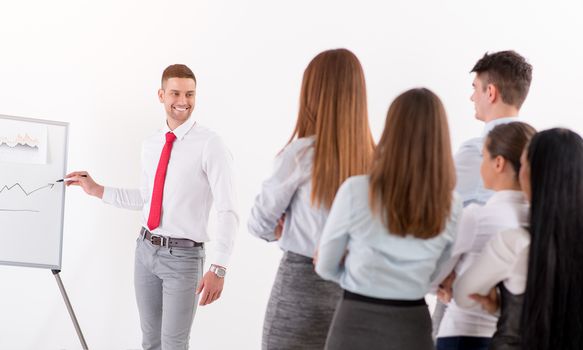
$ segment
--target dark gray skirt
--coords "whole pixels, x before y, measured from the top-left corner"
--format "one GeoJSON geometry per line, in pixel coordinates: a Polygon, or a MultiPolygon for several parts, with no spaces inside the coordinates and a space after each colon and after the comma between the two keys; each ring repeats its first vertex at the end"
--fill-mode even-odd
{"type": "Polygon", "coordinates": [[[311,258],[290,252],[286,252],[282,258],[272,290],[265,317],[263,329],[262,350],[323,350],[329,327],[333,317],[335,308],[342,294],[342,289],[336,284],[322,279],[315,273],[311,258]]]}
{"type": "Polygon", "coordinates": [[[326,344],[326,350],[374,350],[378,349],[389,350],[435,350],[431,335],[432,325],[427,305],[405,306],[382,305],[368,302],[343,298],[340,302],[334,316],[326,344]]]}

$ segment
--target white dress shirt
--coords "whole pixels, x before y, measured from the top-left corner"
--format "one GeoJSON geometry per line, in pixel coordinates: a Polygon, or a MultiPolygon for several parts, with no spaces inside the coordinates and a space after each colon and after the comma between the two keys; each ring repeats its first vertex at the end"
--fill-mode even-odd
{"type": "Polygon", "coordinates": [[[469,298],[469,294],[477,293],[481,295],[487,295],[491,289],[500,282],[513,294],[518,295],[524,293],[526,285],[531,234],[523,228],[517,228],[499,232],[488,242],[483,252],[462,275],[458,277],[454,283],[454,297],[456,304],[464,308],[472,308],[477,307],[477,303],[469,298]]]}
{"type": "MultiPolygon", "coordinates": [[[[151,233],[176,238],[184,238],[199,242],[208,242],[207,224],[210,208],[214,203],[217,213],[217,229],[214,246],[215,250],[213,264],[226,267],[231,254],[238,223],[237,206],[233,171],[232,156],[218,136],[213,132],[195,122],[194,118],[190,118],[172,132],[178,137],[174,142],[167,170],[163,194],[162,211],[160,225],[151,233]]],[[[167,124],[164,128],[143,142],[141,160],[142,164],[141,189],[125,189],[106,187],[103,196],[103,202],[119,207],[142,211],[141,225],[146,228],[149,214],[155,176],[162,149],[165,143],[165,134],[170,131],[167,124]]]]}
{"type": "MultiPolygon", "coordinates": [[[[453,269],[458,277],[462,275],[481,253],[489,240],[498,232],[508,229],[519,228],[527,225],[528,221],[529,204],[522,191],[505,190],[495,192],[485,205],[472,204],[465,208],[460,221],[458,234],[452,252],[452,257],[445,267],[443,272],[446,276],[453,269]]],[[[478,306],[471,309],[462,309],[453,300],[449,303],[439,329],[438,337],[468,336],[473,337],[491,337],[496,329],[497,318],[491,315],[478,306]]],[[[477,274],[476,278],[482,276],[477,274]]]]}
{"type": "Polygon", "coordinates": [[[343,183],[336,196],[321,239],[316,267],[316,272],[323,278],[340,284],[343,289],[362,295],[381,299],[412,300],[421,299],[429,292],[432,279],[437,276],[444,262],[449,259],[457,230],[457,222],[462,210],[461,198],[454,193],[450,216],[443,231],[435,237],[428,239],[422,239],[409,235],[404,237],[392,234],[380,220],[380,215],[373,215],[369,205],[369,176],[363,175],[350,178],[343,183]],[[346,251],[348,252],[343,262],[346,251]]]}
{"type": "Polygon", "coordinates": [[[308,257],[313,257],[323,229],[329,210],[323,207],[318,208],[311,206],[311,179],[315,136],[295,139],[276,157],[273,173],[262,185],[261,191],[255,200],[248,222],[248,229],[250,233],[267,241],[276,241],[274,230],[280,217],[285,212],[286,216],[282,236],[278,242],[281,249],[308,257]]]}
{"type": "Polygon", "coordinates": [[[493,120],[486,123],[481,136],[468,140],[461,145],[454,158],[455,162],[457,179],[456,190],[461,196],[465,206],[471,203],[476,203],[481,204],[485,203],[492,194],[492,191],[484,189],[480,173],[480,168],[482,160],[482,151],[485,140],[488,134],[495,126],[518,121],[518,117],[506,117],[493,120]]]}

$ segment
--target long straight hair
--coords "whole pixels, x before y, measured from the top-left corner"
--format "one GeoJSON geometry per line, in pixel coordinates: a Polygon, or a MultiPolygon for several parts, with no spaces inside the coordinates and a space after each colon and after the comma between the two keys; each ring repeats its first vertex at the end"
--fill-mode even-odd
{"type": "Polygon", "coordinates": [[[530,166],[531,197],[530,226],[531,241],[528,266],[528,273],[521,324],[523,337],[522,346],[525,350],[559,350],[583,349],[583,141],[579,135],[567,129],[551,129],[540,132],[533,137],[527,151],[527,159],[530,166]]]}
{"type": "Polygon", "coordinates": [[[310,62],[304,73],[300,97],[299,111],[296,125],[289,142],[295,139],[315,135],[314,156],[312,175],[312,183],[311,201],[313,206],[330,208],[340,185],[350,176],[367,173],[371,164],[374,147],[374,142],[369,128],[366,89],[363,69],[357,57],[347,49],[336,49],[322,52],[310,62]]]}
{"type": "Polygon", "coordinates": [[[388,111],[385,128],[380,141],[376,148],[370,178],[370,205],[373,212],[380,213],[382,221],[391,233],[401,236],[409,234],[424,239],[435,237],[444,229],[451,210],[455,175],[446,113],[443,104],[435,94],[426,88],[419,88],[406,91],[395,99],[388,111]]]}

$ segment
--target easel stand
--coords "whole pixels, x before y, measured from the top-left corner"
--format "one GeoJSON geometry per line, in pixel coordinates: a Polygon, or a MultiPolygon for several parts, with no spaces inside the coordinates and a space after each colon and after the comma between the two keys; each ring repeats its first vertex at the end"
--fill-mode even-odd
{"type": "Polygon", "coordinates": [[[70,302],[59,274],[61,270],[51,270],[55,278],[58,285],[71,318],[83,349],[88,350],[88,347],[86,343],[78,322],[70,302]]]}

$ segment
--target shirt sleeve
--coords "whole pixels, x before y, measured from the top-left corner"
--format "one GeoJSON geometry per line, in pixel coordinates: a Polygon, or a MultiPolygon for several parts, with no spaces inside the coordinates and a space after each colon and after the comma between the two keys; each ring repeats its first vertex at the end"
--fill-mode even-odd
{"type": "Polygon", "coordinates": [[[339,283],[344,270],[344,265],[342,261],[347,251],[351,222],[351,207],[352,199],[350,185],[350,180],[347,180],[339,189],[332,206],[323,231],[320,241],[316,266],[316,272],[324,279],[339,283]]]}
{"type": "Polygon", "coordinates": [[[239,222],[239,218],[236,210],[237,204],[236,188],[234,178],[234,172],[233,159],[231,154],[219,137],[212,137],[207,143],[203,151],[203,170],[206,174],[213,198],[213,203],[217,213],[217,222],[215,240],[214,244],[215,254],[213,264],[226,267],[234,245],[234,241],[239,222]]]}
{"type": "Polygon", "coordinates": [[[296,191],[303,181],[309,180],[311,174],[307,167],[302,165],[302,158],[306,157],[307,150],[303,149],[297,152],[296,147],[289,147],[297,145],[290,144],[276,158],[272,175],[263,182],[260,193],[257,195],[248,220],[248,229],[250,233],[269,242],[276,240],[274,231],[278,221],[289,205],[296,191]]]}
{"type": "Polygon", "coordinates": [[[487,295],[490,290],[500,282],[508,278],[512,267],[517,260],[517,256],[513,249],[512,245],[505,238],[506,235],[514,235],[513,230],[505,230],[497,233],[486,245],[483,251],[469,268],[454,280],[453,293],[456,304],[464,308],[476,307],[477,303],[468,297],[475,293],[482,295],[487,295]]]}
{"type": "Polygon", "coordinates": [[[434,293],[438,286],[452,270],[459,259],[459,255],[456,257],[456,250],[459,246],[456,248],[456,243],[458,239],[458,235],[460,219],[462,215],[462,205],[461,200],[458,194],[454,193],[454,197],[450,217],[447,224],[445,234],[449,237],[450,241],[446,245],[436,263],[435,269],[430,278],[430,290],[434,293]]]}
{"type": "Polygon", "coordinates": [[[104,187],[104,191],[102,199],[104,203],[116,206],[116,207],[134,210],[140,210],[143,208],[144,202],[141,191],[140,189],[127,189],[108,187],[104,187]]]}
{"type": "MultiPolygon", "coordinates": [[[[444,260],[438,263],[439,267],[439,273],[437,273],[432,281],[431,289],[436,290],[439,284],[454,270],[462,255],[470,251],[476,236],[476,215],[479,208],[477,205],[470,205],[461,211],[461,217],[459,220],[459,225],[455,225],[455,230],[457,231],[454,242],[448,248],[450,254],[448,259],[445,259],[443,254],[444,260]]],[[[445,252],[447,255],[448,251],[445,252]]]]}
{"type": "Polygon", "coordinates": [[[456,170],[457,181],[456,186],[456,190],[460,195],[465,206],[473,201],[479,200],[478,195],[481,184],[480,168],[482,159],[481,139],[480,137],[464,142],[456,154],[454,158],[456,170]]]}

